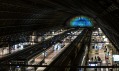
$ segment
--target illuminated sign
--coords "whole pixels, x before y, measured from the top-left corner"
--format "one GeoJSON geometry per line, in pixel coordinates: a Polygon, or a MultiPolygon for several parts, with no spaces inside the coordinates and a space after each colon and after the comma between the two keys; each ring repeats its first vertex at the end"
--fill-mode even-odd
{"type": "Polygon", "coordinates": [[[119,61],[119,55],[113,55],[113,61],[119,61]]]}

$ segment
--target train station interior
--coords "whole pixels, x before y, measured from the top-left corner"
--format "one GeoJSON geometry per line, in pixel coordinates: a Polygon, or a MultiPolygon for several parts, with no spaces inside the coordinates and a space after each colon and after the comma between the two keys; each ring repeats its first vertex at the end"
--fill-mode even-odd
{"type": "Polygon", "coordinates": [[[119,27],[118,29],[119,23],[119,0],[0,0],[0,71],[119,71],[119,27]]]}

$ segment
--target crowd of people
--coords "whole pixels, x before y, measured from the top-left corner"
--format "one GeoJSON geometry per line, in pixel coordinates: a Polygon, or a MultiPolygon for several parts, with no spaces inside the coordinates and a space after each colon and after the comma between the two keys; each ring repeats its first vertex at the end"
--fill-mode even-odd
{"type": "Polygon", "coordinates": [[[97,62],[102,61],[100,57],[98,56],[94,56],[96,57],[92,57],[91,60],[93,62],[97,62]]]}

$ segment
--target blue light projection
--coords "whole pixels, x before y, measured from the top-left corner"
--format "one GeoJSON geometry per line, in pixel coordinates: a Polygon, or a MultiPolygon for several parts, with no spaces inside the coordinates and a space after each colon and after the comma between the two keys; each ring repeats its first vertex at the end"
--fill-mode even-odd
{"type": "Polygon", "coordinates": [[[75,17],[71,19],[70,19],[69,23],[71,27],[92,27],[93,26],[92,23],[91,19],[87,17],[81,16],[77,17],[75,17]]]}

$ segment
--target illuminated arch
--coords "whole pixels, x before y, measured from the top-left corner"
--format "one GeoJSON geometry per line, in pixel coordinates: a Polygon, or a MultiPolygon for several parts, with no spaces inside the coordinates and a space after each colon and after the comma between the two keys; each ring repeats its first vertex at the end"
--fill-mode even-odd
{"type": "Polygon", "coordinates": [[[93,26],[92,21],[90,18],[83,16],[77,16],[79,17],[74,17],[69,20],[68,23],[71,27],[92,27],[93,26]]]}

